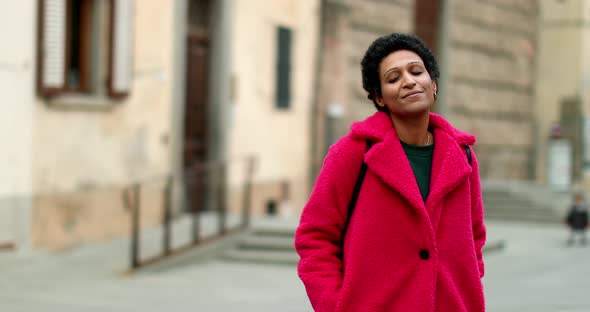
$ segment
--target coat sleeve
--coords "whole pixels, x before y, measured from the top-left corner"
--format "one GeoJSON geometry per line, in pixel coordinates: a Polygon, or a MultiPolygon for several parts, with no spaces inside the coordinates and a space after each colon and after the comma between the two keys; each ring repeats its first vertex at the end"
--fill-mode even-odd
{"type": "Polygon", "coordinates": [[[338,152],[337,146],[332,146],[327,155],[308,202],[303,210],[295,238],[295,247],[300,257],[298,268],[298,273],[305,286],[310,301],[315,311],[322,312],[335,311],[339,296],[343,278],[343,265],[340,257],[342,233],[347,213],[347,199],[351,195],[354,182],[354,174],[358,174],[362,160],[359,156],[358,163],[359,169],[355,170],[346,164],[357,162],[338,152]]]}
{"type": "Polygon", "coordinates": [[[470,178],[471,192],[472,222],[473,231],[475,246],[475,250],[478,262],[478,266],[480,274],[480,278],[484,276],[485,270],[482,249],[486,240],[486,227],[484,223],[484,210],[478,161],[472,149],[471,153],[473,156],[472,169],[472,173],[470,178]]]}

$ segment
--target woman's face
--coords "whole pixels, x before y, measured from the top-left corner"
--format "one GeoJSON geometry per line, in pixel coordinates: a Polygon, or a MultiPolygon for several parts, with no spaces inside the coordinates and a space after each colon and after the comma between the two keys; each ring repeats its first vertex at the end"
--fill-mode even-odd
{"type": "Polygon", "coordinates": [[[417,116],[429,112],[434,102],[434,95],[437,89],[436,83],[431,78],[422,60],[416,53],[406,50],[399,50],[388,55],[380,62],[379,72],[381,87],[381,96],[377,97],[377,102],[380,106],[388,108],[390,114],[401,117],[408,117],[417,116]]]}

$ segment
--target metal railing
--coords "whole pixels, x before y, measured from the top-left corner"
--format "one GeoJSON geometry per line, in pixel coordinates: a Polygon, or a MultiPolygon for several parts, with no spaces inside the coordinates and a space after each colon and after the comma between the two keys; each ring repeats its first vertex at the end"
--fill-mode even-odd
{"type": "Polygon", "coordinates": [[[158,261],[170,256],[183,252],[201,244],[224,237],[226,235],[245,228],[250,225],[252,180],[255,168],[255,161],[254,157],[244,158],[244,166],[241,174],[241,203],[237,201],[241,208],[239,223],[232,226],[228,224],[228,182],[227,184],[229,162],[210,162],[197,164],[184,172],[181,177],[168,176],[162,191],[161,213],[162,219],[160,224],[161,230],[161,247],[158,253],[149,257],[141,257],[142,226],[141,224],[142,204],[141,196],[143,184],[135,183],[123,189],[123,204],[131,213],[130,262],[131,271],[158,261]],[[174,220],[188,215],[191,221],[190,240],[180,245],[172,244],[174,220]],[[216,231],[212,234],[204,236],[202,230],[201,217],[205,214],[214,214],[217,219],[216,231]],[[180,195],[180,209],[173,209],[174,195],[176,189],[180,195]]]}

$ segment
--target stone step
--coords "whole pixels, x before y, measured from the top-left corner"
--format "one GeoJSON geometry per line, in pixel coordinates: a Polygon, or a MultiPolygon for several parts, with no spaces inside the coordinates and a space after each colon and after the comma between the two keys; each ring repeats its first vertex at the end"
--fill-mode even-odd
{"type": "Polygon", "coordinates": [[[514,195],[508,191],[504,190],[482,190],[482,196],[487,197],[509,197],[514,195]]]}
{"type": "Polygon", "coordinates": [[[293,236],[273,236],[249,235],[239,241],[237,248],[244,250],[263,250],[290,251],[294,251],[294,240],[293,236]]]}
{"type": "MultiPolygon", "coordinates": [[[[297,265],[299,259],[299,255],[294,250],[290,251],[273,251],[267,250],[263,251],[259,250],[230,249],[221,256],[221,260],[234,262],[281,265],[297,265]]],[[[505,247],[506,244],[504,240],[497,240],[493,241],[488,241],[482,251],[487,254],[501,250],[505,247]]]]}
{"type": "Polygon", "coordinates": [[[508,211],[518,213],[525,213],[548,214],[557,214],[557,210],[545,208],[532,205],[520,205],[511,203],[501,204],[503,205],[491,204],[485,205],[484,202],[484,207],[485,211],[508,211]]]}
{"type": "Polygon", "coordinates": [[[260,237],[284,237],[282,238],[288,237],[293,238],[295,234],[295,228],[270,227],[264,227],[260,228],[254,228],[251,234],[260,237]]]}
{"type": "Polygon", "coordinates": [[[502,206],[525,207],[534,207],[535,205],[532,201],[525,199],[518,198],[502,197],[484,197],[483,199],[485,207],[490,206],[502,206]]]}
{"type": "Polygon", "coordinates": [[[504,220],[511,221],[524,221],[550,223],[556,223],[561,222],[561,218],[556,210],[552,209],[551,204],[548,203],[536,202],[528,195],[524,193],[511,193],[509,189],[496,189],[483,191],[483,196],[486,219],[504,220]]]}
{"type": "Polygon", "coordinates": [[[524,216],[504,215],[490,215],[486,216],[486,220],[506,221],[515,222],[515,221],[520,222],[542,223],[551,224],[556,224],[560,222],[560,219],[551,218],[540,216],[542,217],[536,216],[524,216]]]}
{"type": "Polygon", "coordinates": [[[223,253],[221,260],[256,263],[275,264],[281,265],[286,264],[292,265],[297,263],[299,259],[294,247],[294,242],[295,228],[291,226],[287,227],[283,226],[266,226],[262,227],[256,227],[239,240],[239,242],[232,248],[223,253]]]}
{"type": "Polygon", "coordinates": [[[290,251],[262,250],[229,249],[221,257],[222,260],[230,261],[245,262],[269,264],[296,265],[299,260],[299,256],[294,250],[290,251]]]}
{"type": "Polygon", "coordinates": [[[562,222],[562,217],[555,213],[551,211],[546,211],[538,209],[514,209],[512,210],[507,208],[501,209],[490,209],[486,208],[485,215],[486,219],[500,220],[511,221],[528,221],[533,222],[554,223],[558,223],[562,222]]]}

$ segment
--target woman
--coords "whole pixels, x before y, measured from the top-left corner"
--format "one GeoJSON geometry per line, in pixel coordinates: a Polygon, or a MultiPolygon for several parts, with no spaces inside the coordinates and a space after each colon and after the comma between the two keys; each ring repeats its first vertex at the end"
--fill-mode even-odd
{"type": "Polygon", "coordinates": [[[458,130],[442,117],[430,112],[437,95],[438,67],[433,55],[417,36],[395,33],[377,39],[368,49],[362,61],[363,87],[378,110],[373,116],[352,125],[350,133],[331,146],[308,202],[303,211],[295,240],[295,246],[300,256],[298,270],[315,311],[382,311],[419,312],[429,311],[468,312],[485,311],[482,278],[484,274],[482,251],[486,235],[477,158],[469,146],[475,144],[475,137],[458,130]],[[357,179],[361,186],[353,213],[349,220],[348,209],[357,179]],[[363,163],[368,167],[364,178],[358,174],[363,163]],[[373,147],[366,148],[369,141],[373,147]]]}

